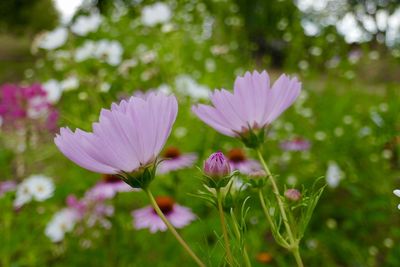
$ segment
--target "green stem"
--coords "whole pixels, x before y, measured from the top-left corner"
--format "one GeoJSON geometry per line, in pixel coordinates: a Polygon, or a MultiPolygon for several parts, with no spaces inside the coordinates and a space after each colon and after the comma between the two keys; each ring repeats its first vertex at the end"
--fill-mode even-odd
{"type": "Polygon", "coordinates": [[[197,264],[197,265],[201,267],[205,267],[206,266],[197,256],[191,249],[181,236],[179,234],[174,227],[168,220],[164,215],[160,208],[159,207],[154,197],[150,191],[149,189],[143,189],[144,191],[147,195],[149,199],[152,206],[157,214],[166,225],[169,230],[186,251],[193,259],[197,264]]]}
{"type": "MultiPolygon", "coordinates": [[[[264,213],[270,225],[272,232],[272,233],[276,233],[279,235],[272,220],[271,216],[266,205],[262,192],[261,187],[258,192],[261,205],[264,213]]],[[[280,237],[280,241],[285,248],[289,249],[290,246],[285,239],[281,238],[280,237]]]]}
{"type": "Polygon", "coordinates": [[[246,247],[244,245],[243,251],[245,262],[246,267],[252,267],[252,265],[249,257],[247,251],[246,247]]]}
{"type": "Polygon", "coordinates": [[[289,249],[295,257],[297,264],[299,267],[303,267],[303,265],[299,251],[299,245],[297,240],[295,240],[291,227],[290,227],[288,219],[284,205],[282,201],[280,193],[275,180],[264,159],[261,153],[260,149],[256,149],[259,159],[261,162],[267,175],[271,182],[272,186],[273,192],[275,195],[280,211],[286,230],[289,239],[290,245],[289,249]]]}
{"type": "Polygon", "coordinates": [[[224,238],[226,254],[228,259],[228,262],[230,266],[234,266],[233,263],[234,263],[232,255],[230,248],[230,244],[227,230],[225,221],[223,209],[222,204],[222,195],[220,191],[220,189],[216,189],[218,209],[220,218],[221,225],[223,233],[223,238],[224,238]]]}
{"type": "Polygon", "coordinates": [[[297,246],[292,252],[295,258],[296,262],[299,267],[304,267],[301,256],[300,257],[299,247],[297,246]]]}

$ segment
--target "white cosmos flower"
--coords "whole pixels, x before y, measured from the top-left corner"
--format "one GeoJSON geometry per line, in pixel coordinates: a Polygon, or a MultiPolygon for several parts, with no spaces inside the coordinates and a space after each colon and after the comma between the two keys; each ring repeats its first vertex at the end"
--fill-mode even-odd
{"type": "Polygon", "coordinates": [[[328,186],[332,188],[336,188],[344,177],[344,175],[342,171],[336,162],[330,161],[328,167],[326,174],[326,179],[328,186]]]}
{"type": "Polygon", "coordinates": [[[165,23],[169,21],[171,17],[171,11],[170,7],[166,4],[161,2],[159,2],[152,5],[146,6],[143,8],[141,16],[142,23],[147,26],[153,26],[159,23],[165,23]]]}
{"type": "Polygon", "coordinates": [[[61,87],[63,91],[68,91],[76,89],[79,85],[79,81],[77,77],[75,76],[69,76],[69,77],[62,81],[61,83],[61,87]]]}
{"type": "Polygon", "coordinates": [[[68,32],[67,29],[63,27],[60,27],[50,32],[45,33],[39,37],[38,43],[38,47],[48,50],[52,50],[62,46],[66,41],[68,36],[68,32]]]}
{"type": "Polygon", "coordinates": [[[96,49],[96,44],[94,41],[88,40],[90,41],[87,41],[80,47],[76,49],[74,56],[75,61],[77,62],[81,62],[89,58],[93,57],[95,49],[96,49]]]}
{"type": "Polygon", "coordinates": [[[42,175],[32,175],[26,179],[18,185],[16,193],[16,198],[14,202],[14,207],[20,207],[29,202],[33,199],[37,201],[41,202],[53,196],[54,190],[54,186],[53,181],[49,177],[42,175]]]}
{"type": "Polygon", "coordinates": [[[81,36],[86,36],[88,33],[97,31],[97,30],[101,24],[102,20],[101,14],[97,13],[92,13],[91,15],[87,16],[79,16],[71,27],[71,31],[75,34],[81,36]]]}
{"type": "Polygon", "coordinates": [[[123,49],[121,45],[118,41],[100,40],[97,44],[97,46],[94,52],[94,56],[104,61],[113,66],[115,66],[121,63],[121,58],[123,53],[123,49]]]}
{"type": "Polygon", "coordinates": [[[27,185],[23,182],[17,186],[16,195],[16,197],[13,204],[16,208],[22,207],[24,204],[29,203],[32,199],[32,195],[27,185]]]}
{"type": "Polygon", "coordinates": [[[210,89],[207,87],[203,85],[199,84],[191,77],[187,75],[180,75],[175,79],[175,83],[177,91],[184,95],[190,96],[191,98],[195,100],[208,98],[210,93],[210,89]]]}
{"type": "Polygon", "coordinates": [[[65,235],[65,233],[70,232],[72,231],[76,223],[79,219],[79,214],[74,210],[70,208],[65,208],[54,214],[54,215],[52,219],[47,225],[45,231],[45,235],[53,242],[59,242],[63,240],[65,235]]]}
{"type": "Polygon", "coordinates": [[[43,84],[43,88],[46,92],[47,101],[52,104],[57,103],[61,97],[62,93],[62,85],[56,80],[53,79],[49,80],[43,84]]]}

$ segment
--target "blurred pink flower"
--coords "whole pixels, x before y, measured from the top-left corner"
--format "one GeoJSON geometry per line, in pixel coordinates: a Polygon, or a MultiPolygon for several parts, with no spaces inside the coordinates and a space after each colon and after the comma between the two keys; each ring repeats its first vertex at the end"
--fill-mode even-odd
{"type": "Polygon", "coordinates": [[[262,167],[258,161],[251,159],[247,158],[243,149],[237,148],[232,148],[228,153],[228,159],[232,170],[238,170],[240,173],[245,174],[251,174],[255,172],[262,171],[262,167]]]}
{"type": "MultiPolygon", "coordinates": [[[[176,204],[172,198],[164,196],[156,197],[156,201],[161,210],[165,216],[172,225],[177,228],[182,228],[190,223],[196,219],[196,216],[189,208],[176,204]]],[[[134,219],[134,227],[137,229],[141,229],[148,228],[151,233],[154,233],[158,231],[166,231],[167,227],[151,206],[146,206],[144,208],[132,211],[132,215],[134,219]]]]}
{"type": "Polygon", "coordinates": [[[165,151],[162,157],[163,160],[160,162],[157,168],[157,173],[160,174],[164,174],[173,171],[193,166],[197,159],[197,155],[194,153],[186,153],[182,154],[178,148],[172,147],[168,147],[165,151]]]}
{"type": "Polygon", "coordinates": [[[39,125],[41,127],[45,127],[49,130],[55,130],[58,118],[58,113],[54,106],[49,103],[47,99],[47,94],[40,84],[35,84],[25,87],[13,84],[5,84],[0,87],[0,116],[7,126],[19,127],[23,120],[35,120],[35,125],[39,125]]]}
{"type": "Polygon", "coordinates": [[[298,137],[291,140],[286,140],[288,141],[281,142],[280,146],[281,148],[282,149],[286,151],[300,151],[309,150],[311,145],[309,141],[300,137],[298,137]]]}
{"type": "Polygon", "coordinates": [[[83,131],[78,128],[74,133],[68,128],[61,128],[60,132],[55,139],[55,143],[62,153],[76,164],[91,171],[106,174],[114,174],[124,172],[132,172],[142,167],[153,163],[163,147],[171,131],[172,126],[176,118],[178,109],[177,102],[175,97],[152,93],[145,99],[136,97],[132,97],[127,101],[123,100],[118,104],[113,103],[110,110],[102,109],[99,120],[100,121],[93,124],[93,133],[83,131]]]}
{"type": "Polygon", "coordinates": [[[122,192],[126,192],[137,191],[140,189],[134,189],[124,182],[118,177],[114,175],[104,175],[103,180],[97,183],[96,185],[86,192],[85,197],[88,198],[95,200],[101,200],[110,199],[114,198],[117,193],[122,192]]]}
{"type": "Polygon", "coordinates": [[[212,106],[201,104],[192,107],[192,111],[202,120],[207,124],[216,130],[225,135],[236,137],[247,132],[251,129],[261,129],[268,125],[273,121],[293,103],[300,93],[301,89],[301,83],[295,78],[290,78],[284,74],[280,76],[271,88],[269,76],[265,70],[261,73],[255,71],[252,73],[248,72],[242,77],[237,77],[234,86],[234,92],[232,93],[224,89],[220,90],[215,90],[211,96],[212,106]]]}
{"type": "Polygon", "coordinates": [[[1,197],[6,193],[10,191],[12,191],[16,190],[17,186],[17,183],[14,181],[10,181],[12,180],[8,181],[0,182],[0,197],[1,197]]]}

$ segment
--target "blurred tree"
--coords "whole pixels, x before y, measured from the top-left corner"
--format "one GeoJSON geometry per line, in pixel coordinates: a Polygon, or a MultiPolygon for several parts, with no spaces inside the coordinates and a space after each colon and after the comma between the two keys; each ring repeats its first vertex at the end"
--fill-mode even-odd
{"type": "Polygon", "coordinates": [[[288,31],[292,34],[299,34],[304,35],[300,23],[300,13],[293,1],[285,1],[273,0],[269,1],[259,0],[250,1],[242,0],[235,0],[235,1],[239,7],[239,12],[243,18],[245,30],[249,39],[254,45],[254,54],[256,58],[260,58],[266,55],[270,56],[272,65],[278,67],[283,65],[288,46],[286,40],[285,42],[283,36],[286,31],[288,31]]]}
{"type": "Polygon", "coordinates": [[[46,30],[54,28],[58,23],[58,14],[53,4],[52,0],[9,0],[5,1],[0,1],[0,33],[10,33],[15,35],[28,34],[34,34],[42,30],[46,30]]]}

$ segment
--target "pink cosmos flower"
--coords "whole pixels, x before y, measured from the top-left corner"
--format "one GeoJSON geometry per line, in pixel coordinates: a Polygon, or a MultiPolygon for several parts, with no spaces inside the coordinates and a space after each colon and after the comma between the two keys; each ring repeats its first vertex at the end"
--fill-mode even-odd
{"type": "Polygon", "coordinates": [[[165,151],[163,155],[163,161],[161,161],[157,167],[157,173],[159,174],[163,174],[168,173],[168,172],[177,170],[190,167],[197,161],[197,155],[194,153],[186,153],[182,154],[178,148],[174,147],[168,147],[165,151]]]}
{"type": "Polygon", "coordinates": [[[238,170],[240,173],[245,174],[252,174],[256,172],[262,171],[262,167],[258,161],[251,159],[247,158],[245,153],[243,149],[238,148],[234,148],[228,152],[228,159],[232,170],[238,170]]]}
{"type": "Polygon", "coordinates": [[[118,177],[114,175],[104,175],[103,180],[99,182],[93,187],[88,191],[86,192],[85,197],[88,198],[95,200],[101,200],[110,199],[114,198],[116,194],[122,192],[126,192],[137,191],[138,189],[131,188],[129,185],[124,182],[118,177]]]}
{"type": "Polygon", "coordinates": [[[123,100],[118,104],[113,104],[110,110],[103,109],[100,114],[99,122],[92,124],[93,133],[77,129],[74,133],[68,128],[61,128],[60,133],[55,138],[55,143],[62,153],[76,164],[91,171],[106,174],[115,174],[123,172],[129,173],[137,170],[142,167],[152,164],[156,159],[170,134],[172,126],[176,118],[178,109],[177,102],[175,97],[152,93],[145,99],[136,97],[132,97],[128,100],[123,100]]]}
{"type": "Polygon", "coordinates": [[[298,137],[291,140],[288,140],[281,143],[280,146],[283,150],[288,151],[304,151],[310,149],[311,144],[310,143],[309,141],[304,139],[300,137],[298,137]]]}
{"type": "Polygon", "coordinates": [[[17,187],[17,183],[14,181],[9,180],[9,181],[0,182],[0,197],[1,197],[6,193],[12,191],[14,191],[17,187]]]}
{"type": "Polygon", "coordinates": [[[300,93],[301,89],[301,83],[295,78],[289,78],[286,74],[281,75],[271,88],[269,76],[265,70],[261,73],[255,71],[252,73],[248,72],[242,77],[237,77],[234,86],[234,92],[232,93],[224,89],[220,90],[215,90],[211,96],[212,106],[201,104],[192,107],[192,111],[203,121],[210,126],[221,133],[228,136],[237,137],[247,132],[252,129],[261,129],[268,125],[273,121],[293,103],[300,93]]]}
{"type": "Polygon", "coordinates": [[[48,102],[47,93],[40,84],[35,84],[25,87],[13,84],[5,84],[0,87],[0,116],[4,121],[7,126],[19,127],[25,120],[35,120],[35,126],[47,127],[47,129],[51,131],[56,128],[58,117],[58,111],[48,102]]]}
{"type": "MultiPolygon", "coordinates": [[[[156,201],[161,210],[165,216],[172,225],[177,228],[182,228],[190,223],[196,219],[196,216],[189,208],[176,204],[172,198],[164,196],[156,197],[156,201]]],[[[151,233],[154,233],[158,231],[166,231],[167,227],[151,206],[148,206],[141,209],[135,210],[131,213],[134,219],[134,227],[137,229],[141,229],[148,228],[151,233]]]]}

